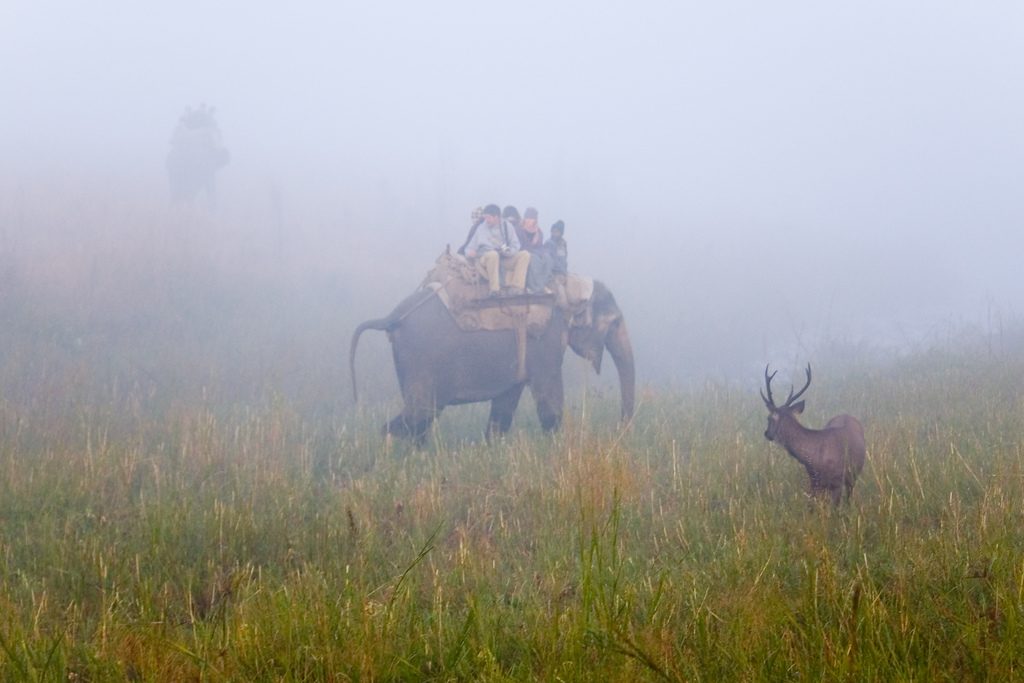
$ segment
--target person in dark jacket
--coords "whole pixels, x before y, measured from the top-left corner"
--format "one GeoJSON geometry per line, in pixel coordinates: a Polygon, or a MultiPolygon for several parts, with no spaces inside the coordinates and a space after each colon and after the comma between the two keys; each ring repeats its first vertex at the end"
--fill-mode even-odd
{"type": "Polygon", "coordinates": [[[548,250],[545,246],[543,233],[538,224],[538,212],[534,207],[526,208],[521,225],[520,238],[521,248],[531,253],[531,258],[526,280],[527,291],[534,293],[543,292],[549,281],[552,273],[552,259],[548,250]]]}
{"type": "Polygon", "coordinates": [[[565,275],[568,273],[567,258],[567,243],[564,237],[564,222],[560,220],[554,223],[551,227],[551,237],[545,244],[546,249],[551,256],[552,260],[552,273],[558,275],[565,275]]]}

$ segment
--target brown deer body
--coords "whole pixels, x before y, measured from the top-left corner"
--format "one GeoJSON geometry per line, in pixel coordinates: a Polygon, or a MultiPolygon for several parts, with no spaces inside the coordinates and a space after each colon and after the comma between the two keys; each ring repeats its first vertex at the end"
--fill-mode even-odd
{"type": "Polygon", "coordinates": [[[805,467],[809,477],[809,493],[813,496],[829,495],[834,504],[840,504],[844,487],[849,500],[856,479],[864,465],[866,449],[862,425],[856,418],[845,414],[834,417],[820,430],[810,429],[801,425],[796,416],[803,412],[804,401],[795,402],[807,389],[811,381],[811,369],[809,364],[806,371],[807,381],[802,389],[794,394],[792,389],[785,403],[781,406],[776,406],[772,397],[771,381],[776,373],[769,374],[766,366],[765,379],[767,395],[762,391],[761,396],[769,410],[768,424],[765,433],[766,439],[779,443],[788,453],[805,467]]]}

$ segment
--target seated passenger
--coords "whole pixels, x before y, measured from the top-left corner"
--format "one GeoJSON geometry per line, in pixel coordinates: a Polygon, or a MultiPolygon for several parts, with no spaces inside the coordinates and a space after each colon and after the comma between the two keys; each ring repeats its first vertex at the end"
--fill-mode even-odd
{"type": "Polygon", "coordinates": [[[515,206],[509,205],[502,210],[502,220],[514,229],[516,235],[522,248],[523,245],[523,237],[520,214],[519,213],[515,206]]]}
{"type": "Polygon", "coordinates": [[[506,293],[510,295],[521,294],[525,291],[525,282],[530,256],[528,252],[521,251],[519,241],[514,229],[501,219],[501,210],[497,205],[489,204],[483,211],[483,222],[475,232],[466,251],[466,256],[475,260],[479,271],[485,276],[488,282],[490,296],[497,296],[501,288],[501,270],[511,271],[508,276],[506,293]]]}
{"type": "Polygon", "coordinates": [[[520,242],[522,248],[533,253],[542,250],[544,241],[543,237],[543,233],[538,226],[538,213],[535,208],[530,207],[525,210],[524,217],[517,232],[520,242]]]}
{"type": "Polygon", "coordinates": [[[552,274],[552,257],[544,242],[544,235],[538,224],[538,213],[535,208],[531,207],[525,210],[519,235],[522,248],[530,253],[530,261],[527,274],[526,283],[527,291],[533,293],[543,292],[552,274]]]}
{"type": "Polygon", "coordinates": [[[554,291],[557,305],[564,308],[568,306],[568,301],[566,287],[566,280],[568,272],[567,263],[567,244],[564,238],[564,222],[560,220],[551,225],[551,236],[544,246],[551,262],[552,282],[551,286],[554,291]]]}
{"type": "Polygon", "coordinates": [[[544,244],[552,258],[552,272],[556,275],[566,275],[568,271],[567,264],[567,243],[564,237],[564,222],[560,220],[554,223],[551,227],[551,238],[544,244]]]}

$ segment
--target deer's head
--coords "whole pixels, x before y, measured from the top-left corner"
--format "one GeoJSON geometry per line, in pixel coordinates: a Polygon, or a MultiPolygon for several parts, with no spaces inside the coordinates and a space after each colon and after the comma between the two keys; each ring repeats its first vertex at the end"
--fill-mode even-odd
{"type": "Polygon", "coordinates": [[[764,434],[769,441],[775,441],[779,434],[780,426],[788,420],[796,420],[795,415],[802,414],[806,402],[797,400],[806,390],[809,386],[811,381],[811,368],[809,363],[806,370],[807,382],[796,394],[792,386],[788,397],[783,405],[777,406],[774,401],[771,388],[771,382],[776,373],[769,374],[769,368],[766,364],[765,373],[765,387],[767,395],[762,391],[761,396],[769,412],[766,430],[764,434]]]}

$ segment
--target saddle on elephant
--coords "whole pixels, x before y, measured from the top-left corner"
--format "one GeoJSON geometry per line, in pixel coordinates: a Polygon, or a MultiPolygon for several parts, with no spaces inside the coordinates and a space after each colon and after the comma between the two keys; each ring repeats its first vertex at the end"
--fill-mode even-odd
{"type": "Polygon", "coordinates": [[[449,248],[440,255],[421,283],[420,288],[434,290],[464,331],[514,329],[524,318],[532,331],[544,328],[555,310],[568,317],[572,326],[581,326],[589,323],[589,305],[594,289],[593,278],[575,274],[560,276],[560,281],[551,283],[564,291],[564,296],[557,296],[549,291],[498,297],[489,296],[488,283],[471,259],[453,252],[449,248]]]}
{"type": "Polygon", "coordinates": [[[490,330],[512,330],[516,334],[519,375],[525,378],[525,352],[527,335],[536,336],[546,328],[553,314],[564,315],[571,327],[588,325],[591,319],[590,302],[594,287],[592,278],[572,274],[561,276],[565,280],[557,283],[564,296],[557,296],[552,292],[522,294],[499,297],[490,296],[488,283],[474,263],[463,255],[452,252],[449,246],[439,257],[421,284],[421,289],[434,291],[451,314],[459,328],[465,331],[490,330]]]}

